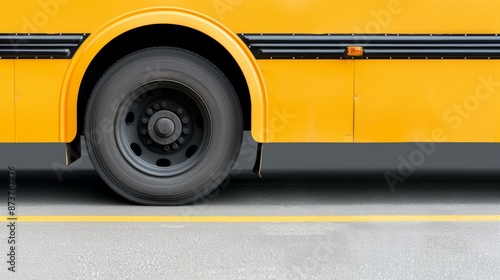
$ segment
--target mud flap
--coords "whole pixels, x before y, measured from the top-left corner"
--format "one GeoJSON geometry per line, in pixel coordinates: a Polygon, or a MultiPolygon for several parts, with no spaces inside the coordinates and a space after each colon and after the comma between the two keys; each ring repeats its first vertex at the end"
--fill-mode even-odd
{"type": "Polygon", "coordinates": [[[66,144],[66,165],[68,166],[72,163],[79,159],[81,156],[81,141],[79,136],[78,136],[71,142],[66,144]]]}
{"type": "Polygon", "coordinates": [[[257,150],[256,160],[253,168],[253,172],[259,176],[261,179],[262,175],[261,177],[262,158],[262,155],[263,147],[262,143],[258,143],[257,150]]]}

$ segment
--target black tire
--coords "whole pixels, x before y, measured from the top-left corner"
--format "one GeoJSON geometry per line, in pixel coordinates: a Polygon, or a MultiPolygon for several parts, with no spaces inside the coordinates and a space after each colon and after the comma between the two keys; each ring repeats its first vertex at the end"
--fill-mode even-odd
{"type": "Polygon", "coordinates": [[[163,47],[142,50],[132,54],[119,61],[106,72],[97,84],[88,103],[85,118],[85,138],[91,160],[100,176],[112,189],[125,198],[140,204],[157,205],[180,205],[193,202],[212,192],[228,175],[241,146],[243,129],[241,109],[234,88],[222,72],[204,58],[185,50],[163,47]]]}

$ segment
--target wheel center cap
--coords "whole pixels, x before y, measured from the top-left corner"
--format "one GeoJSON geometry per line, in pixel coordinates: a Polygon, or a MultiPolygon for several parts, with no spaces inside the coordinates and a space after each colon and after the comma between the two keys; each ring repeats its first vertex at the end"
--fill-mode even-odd
{"type": "Polygon", "coordinates": [[[157,120],[155,124],[155,130],[157,135],[164,138],[169,137],[175,132],[175,125],[173,121],[171,119],[167,118],[162,118],[158,120],[157,120]]]}
{"type": "Polygon", "coordinates": [[[164,110],[158,112],[151,116],[147,125],[147,131],[149,136],[152,140],[158,144],[163,145],[168,145],[174,143],[181,136],[183,128],[182,122],[178,116],[174,113],[168,110],[164,110]]]}

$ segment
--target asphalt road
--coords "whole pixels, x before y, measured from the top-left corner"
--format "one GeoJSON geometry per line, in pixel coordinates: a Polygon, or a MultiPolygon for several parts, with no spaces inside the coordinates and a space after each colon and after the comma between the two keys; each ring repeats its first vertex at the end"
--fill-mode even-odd
{"type": "MultiPolygon", "coordinates": [[[[500,218],[496,215],[492,221],[477,221],[473,220],[500,214],[500,176],[490,172],[468,172],[427,173],[414,176],[391,191],[380,172],[278,173],[265,174],[263,180],[245,172],[232,176],[226,185],[202,203],[180,207],[145,207],[129,203],[110,191],[93,171],[75,171],[60,182],[52,171],[40,172],[19,172],[17,173],[16,214],[19,218],[30,216],[41,217],[39,222],[16,222],[16,273],[8,272],[9,232],[5,218],[0,231],[0,250],[2,257],[0,279],[472,279],[498,279],[500,272],[500,218]],[[164,217],[185,217],[182,222],[143,222],[125,223],[113,221],[117,216],[164,217]],[[347,218],[347,221],[321,222],[302,221],[280,222],[282,216],[347,218]],[[200,216],[239,217],[236,221],[196,222],[189,220],[200,216]],[[450,221],[456,215],[470,215],[470,221],[450,221]],[[365,216],[369,220],[364,222],[348,221],[352,216],[365,216]],[[69,221],[49,222],[56,216],[68,216],[69,221]],[[70,221],[76,216],[85,218],[85,222],[70,221]],[[428,221],[439,214],[443,221],[428,221]],[[409,220],[397,221],[405,215],[411,215],[409,220]],[[94,222],[97,216],[104,217],[104,221],[94,222]],[[268,217],[269,221],[251,221],[268,217]],[[419,216],[423,221],[411,220],[419,216]]],[[[7,215],[6,187],[1,188],[0,216],[7,215]]],[[[7,180],[3,174],[0,180],[7,180]]]]}

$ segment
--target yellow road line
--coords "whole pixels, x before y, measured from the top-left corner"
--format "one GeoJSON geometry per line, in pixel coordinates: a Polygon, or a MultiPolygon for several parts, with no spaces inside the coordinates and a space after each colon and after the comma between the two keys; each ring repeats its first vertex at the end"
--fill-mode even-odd
{"type": "Polygon", "coordinates": [[[398,222],[500,222],[500,215],[368,215],[366,216],[19,216],[15,217],[7,216],[0,216],[0,221],[7,222],[14,221],[13,218],[18,222],[27,223],[350,223],[365,222],[369,223],[398,222]]]}

